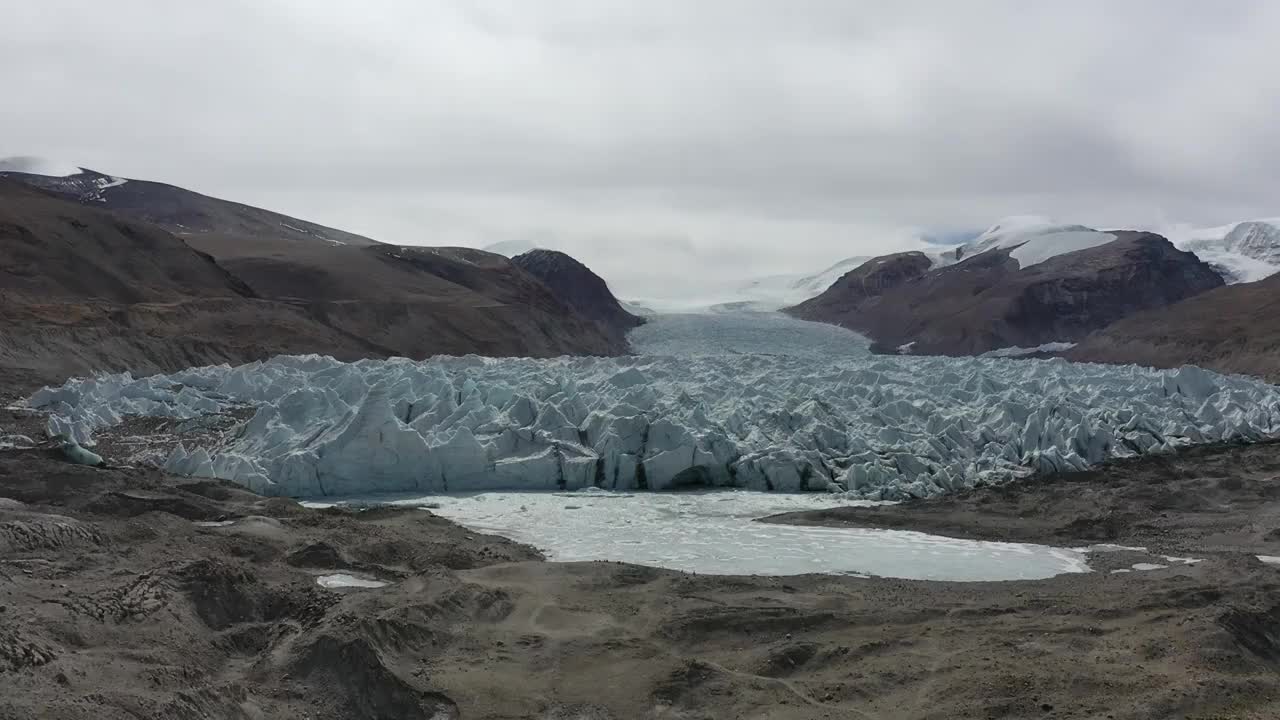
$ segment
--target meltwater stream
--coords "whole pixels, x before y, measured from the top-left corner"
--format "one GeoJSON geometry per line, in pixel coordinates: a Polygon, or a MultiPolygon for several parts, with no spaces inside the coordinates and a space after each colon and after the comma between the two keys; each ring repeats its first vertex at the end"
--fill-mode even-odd
{"type": "MultiPolygon", "coordinates": [[[[825,508],[848,503],[825,496],[734,491],[671,493],[625,493],[589,490],[569,493],[505,492],[453,495],[349,498],[344,503],[421,506],[476,531],[492,533],[532,545],[556,561],[618,561],[704,574],[729,575],[790,575],[821,573],[955,581],[984,581],[1046,578],[1065,573],[1089,572],[1083,553],[1073,550],[1026,544],[969,541],[905,531],[790,526],[754,522],[758,518],[777,513],[825,508]]],[[[312,506],[333,504],[327,499],[312,506]]]]}

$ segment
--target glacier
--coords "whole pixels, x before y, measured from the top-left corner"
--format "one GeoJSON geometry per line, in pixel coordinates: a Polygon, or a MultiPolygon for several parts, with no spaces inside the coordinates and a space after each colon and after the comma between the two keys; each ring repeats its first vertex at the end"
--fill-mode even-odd
{"type": "MultiPolygon", "coordinates": [[[[838,492],[848,497],[883,500],[934,495],[1045,471],[1081,470],[1109,458],[1166,452],[1187,444],[1274,437],[1280,429],[1280,388],[1255,380],[1187,367],[1171,370],[1069,363],[1062,361],[867,355],[858,342],[842,347],[830,336],[832,352],[768,353],[695,346],[694,351],[609,358],[567,357],[551,359],[448,357],[341,362],[325,356],[285,356],[235,367],[219,365],[142,378],[121,374],[74,380],[36,392],[28,404],[49,411],[48,430],[92,447],[92,433],[131,414],[191,418],[245,404],[257,407],[251,419],[210,446],[176,448],[163,464],[172,473],[232,480],[262,494],[307,497],[397,492],[433,493],[503,490],[664,490],[696,487],[838,492]]],[[[662,347],[663,339],[651,337],[637,348],[662,347]]]]}

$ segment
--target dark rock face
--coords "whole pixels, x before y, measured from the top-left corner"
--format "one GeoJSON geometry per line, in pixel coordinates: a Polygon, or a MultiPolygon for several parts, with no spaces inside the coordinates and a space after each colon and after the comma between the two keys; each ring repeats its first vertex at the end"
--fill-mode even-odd
{"type": "Polygon", "coordinates": [[[584,316],[595,321],[616,337],[624,337],[627,331],[644,323],[643,319],[627,312],[612,293],[604,280],[583,264],[565,253],[542,249],[536,249],[512,258],[512,263],[539,279],[549,287],[553,293],[584,316]]]}
{"type": "Polygon", "coordinates": [[[951,266],[930,270],[927,258],[910,253],[874,260],[844,277],[822,295],[786,311],[800,318],[839,324],[871,336],[876,351],[893,352],[906,345],[916,354],[970,355],[1007,347],[1035,347],[1045,343],[1075,341],[1135,312],[1164,306],[1221,286],[1223,281],[1211,268],[1190,253],[1179,251],[1163,237],[1148,233],[1118,231],[1114,242],[1061,255],[1022,269],[1007,248],[990,250],[951,266]]]}
{"type": "Polygon", "coordinates": [[[236,227],[180,236],[127,215],[0,176],[0,350],[0,370],[46,383],[97,370],[149,373],[212,363],[240,363],[284,353],[322,353],[344,360],[394,356],[421,358],[439,354],[479,354],[497,356],[615,355],[628,351],[624,338],[560,299],[546,284],[499,255],[463,248],[412,248],[378,244],[345,244],[293,236],[255,237],[236,227]]]}

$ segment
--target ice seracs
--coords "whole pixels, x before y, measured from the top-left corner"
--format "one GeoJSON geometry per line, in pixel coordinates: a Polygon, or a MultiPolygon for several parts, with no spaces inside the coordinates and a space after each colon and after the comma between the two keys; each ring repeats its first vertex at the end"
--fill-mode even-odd
{"type": "Polygon", "coordinates": [[[1280,431],[1280,387],[1190,367],[1170,371],[1043,361],[897,356],[823,356],[750,354],[537,359],[448,358],[344,362],[321,356],[288,356],[238,367],[216,366],[145,378],[106,376],[39,391],[30,402],[51,412],[50,427],[89,444],[92,431],[132,413],[188,418],[238,402],[255,404],[258,412],[237,432],[211,447],[177,447],[165,465],[171,472],[233,480],[268,495],[310,496],[507,489],[568,490],[591,487],[621,490],[726,487],[792,492],[838,489],[859,497],[885,499],[932,495],[1039,471],[1079,470],[1111,457],[1162,452],[1193,443],[1269,437],[1280,431]]]}

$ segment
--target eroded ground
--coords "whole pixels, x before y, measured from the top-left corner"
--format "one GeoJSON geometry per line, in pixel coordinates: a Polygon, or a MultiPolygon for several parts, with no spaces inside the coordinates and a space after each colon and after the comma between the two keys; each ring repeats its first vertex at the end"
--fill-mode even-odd
{"type": "MultiPolygon", "coordinates": [[[[547,564],[530,548],[465,530],[421,510],[308,510],[287,499],[264,499],[220,483],[169,478],[150,470],[78,468],[40,450],[0,452],[0,456],[0,716],[68,718],[699,718],[1276,717],[1280,709],[1280,571],[1244,553],[1215,552],[1200,564],[1145,572],[1064,576],[1044,581],[965,584],[807,576],[780,579],[697,576],[613,563],[547,564]],[[316,576],[335,572],[389,583],[383,588],[323,589],[316,576]]],[[[982,523],[1000,523],[999,514],[974,511],[982,523]]]]}

